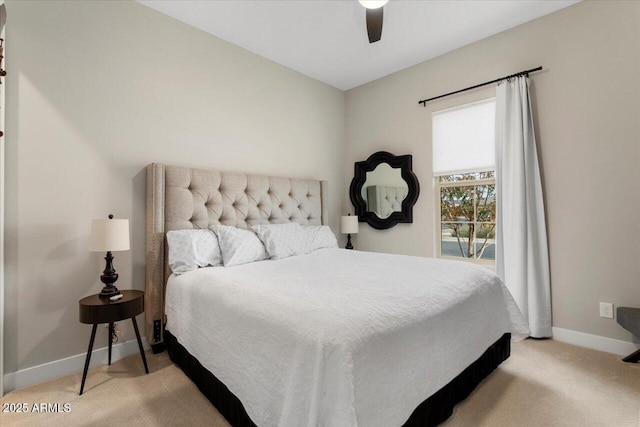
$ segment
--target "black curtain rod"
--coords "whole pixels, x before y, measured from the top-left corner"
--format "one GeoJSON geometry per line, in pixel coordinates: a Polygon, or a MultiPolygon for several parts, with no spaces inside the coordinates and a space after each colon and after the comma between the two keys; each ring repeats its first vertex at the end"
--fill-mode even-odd
{"type": "Polygon", "coordinates": [[[542,70],[542,66],[540,66],[535,68],[523,71],[507,76],[483,83],[452,92],[438,96],[423,100],[419,101],[419,104],[423,104],[424,107],[426,107],[426,103],[430,101],[445,97],[463,92],[494,83],[500,82],[500,81],[528,74],[534,72],[542,70]]]}

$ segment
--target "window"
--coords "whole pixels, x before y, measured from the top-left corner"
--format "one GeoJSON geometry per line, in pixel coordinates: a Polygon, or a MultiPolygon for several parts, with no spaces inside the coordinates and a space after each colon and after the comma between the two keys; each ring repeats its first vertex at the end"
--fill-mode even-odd
{"type": "Polygon", "coordinates": [[[436,201],[436,224],[437,232],[436,253],[439,257],[463,259],[482,264],[495,265],[496,209],[497,198],[495,184],[495,100],[491,99],[451,109],[435,112],[432,117],[433,133],[433,164],[436,201]]]}

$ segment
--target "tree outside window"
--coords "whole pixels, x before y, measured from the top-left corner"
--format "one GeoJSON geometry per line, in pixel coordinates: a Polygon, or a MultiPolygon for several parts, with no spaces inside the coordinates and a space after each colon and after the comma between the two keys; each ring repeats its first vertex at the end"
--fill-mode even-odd
{"type": "Polygon", "coordinates": [[[495,171],[486,171],[484,172],[455,174],[441,176],[436,179],[440,197],[440,231],[441,235],[440,256],[456,257],[476,260],[495,261],[496,194],[495,187],[495,171]]]}

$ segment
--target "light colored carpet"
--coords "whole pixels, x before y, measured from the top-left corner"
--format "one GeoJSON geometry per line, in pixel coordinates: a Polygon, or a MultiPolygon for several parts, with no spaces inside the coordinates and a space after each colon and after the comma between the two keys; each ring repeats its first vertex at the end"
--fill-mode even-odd
{"type": "MultiPolygon", "coordinates": [[[[575,427],[593,426],[640,427],[640,365],[625,364],[617,356],[565,344],[550,340],[528,340],[512,345],[512,356],[477,387],[470,397],[459,404],[445,426],[537,427],[548,426],[575,427]]],[[[173,365],[165,352],[159,355],[147,354],[151,374],[145,376],[139,355],[130,356],[110,366],[99,366],[90,371],[83,396],[77,396],[82,373],[68,376],[7,394],[0,402],[14,403],[25,402],[31,407],[34,403],[69,403],[71,411],[67,413],[0,414],[1,426],[66,426],[85,425],[100,426],[123,425],[150,426],[229,426],[226,422],[179,368],[173,365]]]]}

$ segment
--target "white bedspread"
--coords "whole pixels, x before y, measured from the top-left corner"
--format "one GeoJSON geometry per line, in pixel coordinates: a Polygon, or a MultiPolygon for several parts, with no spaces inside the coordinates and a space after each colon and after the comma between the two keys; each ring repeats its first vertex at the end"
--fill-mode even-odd
{"type": "Polygon", "coordinates": [[[487,269],[470,263],[337,249],[322,249],[307,255],[230,267],[208,267],[170,278],[166,296],[167,328],[179,342],[239,398],[253,421],[262,427],[275,426],[398,426],[404,423],[419,404],[459,374],[507,331],[517,336],[528,336],[528,328],[511,296],[497,276],[487,269]]]}

